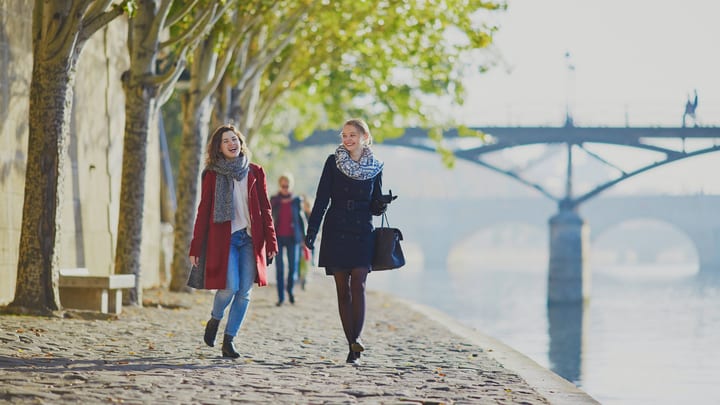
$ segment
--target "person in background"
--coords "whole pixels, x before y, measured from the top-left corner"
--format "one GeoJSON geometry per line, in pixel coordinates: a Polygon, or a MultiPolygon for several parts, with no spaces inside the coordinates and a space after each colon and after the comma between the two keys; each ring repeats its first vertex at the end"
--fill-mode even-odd
{"type": "Polygon", "coordinates": [[[326,274],[333,276],[335,281],[339,312],[344,333],[349,346],[346,362],[356,364],[365,348],[361,338],[365,317],[365,292],[367,275],[371,270],[374,247],[372,215],[381,215],[386,208],[381,189],[383,163],[375,158],[370,147],[372,138],[367,124],[362,119],[351,119],[344,123],[341,134],[342,142],[326,160],[317,189],[315,200],[309,220],[305,243],[312,250],[323,218],[322,234],[318,265],[325,268],[326,274]]]}
{"type": "Polygon", "coordinates": [[[214,347],[219,324],[228,306],[230,307],[221,350],[223,357],[236,358],[240,356],[233,343],[247,313],[253,283],[257,282],[259,286],[266,286],[266,260],[271,259],[277,254],[278,248],[267,192],[266,179],[263,168],[249,161],[249,151],[243,134],[231,125],[223,125],[215,130],[207,146],[206,166],[202,174],[201,194],[189,254],[192,265],[204,268],[204,289],[216,289],[210,320],[206,324],[204,340],[208,346],[214,347]]]}
{"type": "Polygon", "coordinates": [[[278,299],[276,306],[284,305],[286,291],[291,304],[295,304],[294,288],[295,282],[298,278],[301,255],[301,248],[305,235],[305,229],[304,212],[302,208],[302,199],[292,193],[293,181],[292,175],[288,173],[280,176],[278,180],[279,190],[271,199],[272,212],[278,241],[279,253],[276,258],[276,276],[278,299]],[[287,259],[287,284],[284,276],[285,266],[285,255],[287,259]],[[287,253],[283,256],[283,250],[287,253]]]}

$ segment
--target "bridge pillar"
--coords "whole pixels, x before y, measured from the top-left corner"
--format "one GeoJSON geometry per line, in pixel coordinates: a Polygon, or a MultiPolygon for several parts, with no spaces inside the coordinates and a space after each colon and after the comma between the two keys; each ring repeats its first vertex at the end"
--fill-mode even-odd
{"type": "Polygon", "coordinates": [[[550,234],[550,250],[548,284],[548,304],[576,303],[586,301],[590,295],[590,278],[588,262],[589,244],[589,227],[581,217],[574,210],[561,208],[558,213],[549,220],[550,234]]]}
{"type": "Polygon", "coordinates": [[[710,228],[697,231],[691,236],[695,244],[698,253],[699,265],[699,276],[705,278],[720,279],[720,229],[714,228],[710,228]]]}

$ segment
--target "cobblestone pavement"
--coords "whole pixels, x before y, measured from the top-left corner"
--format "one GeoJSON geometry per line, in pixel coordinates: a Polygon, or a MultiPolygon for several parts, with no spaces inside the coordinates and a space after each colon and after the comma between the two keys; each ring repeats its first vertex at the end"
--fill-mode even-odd
{"type": "MultiPolygon", "coordinates": [[[[158,290],[145,291],[145,307],[124,307],[122,314],[103,319],[80,312],[68,312],[65,319],[6,315],[0,316],[0,403],[141,403],[164,404],[188,403],[221,404],[233,402],[250,403],[336,404],[347,403],[438,404],[546,404],[550,402],[515,372],[501,365],[490,352],[451,333],[448,328],[388,295],[370,292],[364,338],[366,348],[359,366],[345,364],[347,349],[337,312],[334,287],[330,278],[317,277],[304,290],[296,293],[296,304],[276,307],[275,286],[254,288],[249,314],[235,342],[241,357],[234,360],[221,358],[219,343],[212,349],[202,342],[204,325],[209,316],[212,294],[205,291],[181,294],[158,290]]],[[[223,321],[218,338],[222,337],[223,321]]]]}

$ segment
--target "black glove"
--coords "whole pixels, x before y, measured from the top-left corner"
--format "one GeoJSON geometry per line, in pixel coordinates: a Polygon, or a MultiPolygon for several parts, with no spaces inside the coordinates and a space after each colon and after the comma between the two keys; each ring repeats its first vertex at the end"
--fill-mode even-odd
{"type": "Polygon", "coordinates": [[[385,195],[381,195],[378,199],[373,200],[371,204],[371,213],[376,216],[379,216],[385,213],[387,209],[387,205],[396,199],[397,199],[397,195],[393,196],[391,190],[389,190],[389,194],[385,195]]]}
{"type": "Polygon", "coordinates": [[[395,200],[398,196],[397,195],[393,196],[392,194],[392,190],[389,190],[389,194],[380,196],[379,201],[385,204],[388,204],[395,200]]]}
{"type": "Polygon", "coordinates": [[[315,241],[317,235],[317,231],[313,229],[308,229],[305,239],[305,244],[308,249],[313,250],[315,241]]]}
{"type": "Polygon", "coordinates": [[[371,203],[371,214],[377,216],[379,216],[386,212],[388,204],[380,201],[381,200],[373,200],[371,203]]]}

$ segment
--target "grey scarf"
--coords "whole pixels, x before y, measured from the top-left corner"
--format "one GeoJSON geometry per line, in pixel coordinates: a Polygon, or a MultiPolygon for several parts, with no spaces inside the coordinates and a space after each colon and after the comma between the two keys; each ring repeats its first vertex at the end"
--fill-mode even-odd
{"type": "Polygon", "coordinates": [[[366,146],[363,149],[359,161],[354,161],[350,156],[349,152],[344,145],[340,145],[336,150],[335,154],[336,164],[337,168],[344,174],[349,177],[356,180],[367,180],[373,178],[383,170],[384,163],[374,158],[374,156],[370,148],[366,146]]]}
{"type": "Polygon", "coordinates": [[[233,204],[233,180],[240,181],[246,177],[249,169],[249,160],[246,156],[242,155],[237,158],[232,160],[219,160],[206,169],[217,172],[215,190],[214,219],[215,224],[232,220],[234,215],[233,204]]]}

